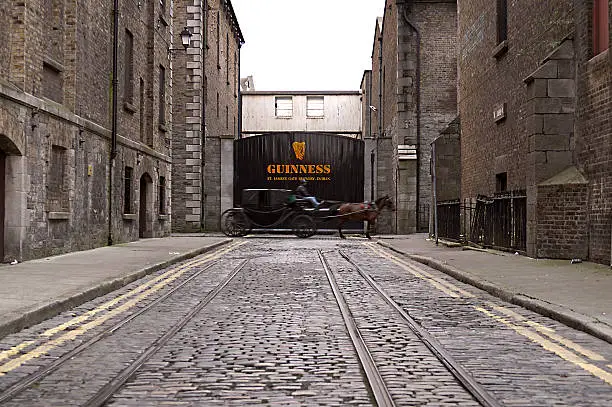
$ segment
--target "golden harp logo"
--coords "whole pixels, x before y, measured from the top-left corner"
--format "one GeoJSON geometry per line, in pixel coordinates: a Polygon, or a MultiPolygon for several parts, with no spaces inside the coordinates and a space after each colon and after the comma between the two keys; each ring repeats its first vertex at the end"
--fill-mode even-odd
{"type": "Polygon", "coordinates": [[[292,143],[292,147],[294,152],[297,159],[302,160],[304,159],[305,151],[305,142],[297,142],[297,141],[292,143]]]}

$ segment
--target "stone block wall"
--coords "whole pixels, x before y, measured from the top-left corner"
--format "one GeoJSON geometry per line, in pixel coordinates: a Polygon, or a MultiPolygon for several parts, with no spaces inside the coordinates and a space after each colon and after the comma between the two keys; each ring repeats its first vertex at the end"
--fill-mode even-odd
{"type": "MultiPolygon", "coordinates": [[[[169,129],[159,129],[159,105],[163,103],[167,122],[171,122],[171,66],[168,60],[171,26],[162,24],[171,13],[171,2],[166,2],[168,9],[162,10],[157,2],[121,2],[119,35],[118,116],[117,155],[112,168],[112,189],[109,188],[111,123],[112,38],[113,24],[112,2],[99,1],[88,4],[87,13],[79,2],[47,2],[40,0],[21,2],[9,0],[0,4],[0,15],[7,16],[8,40],[0,44],[0,54],[10,56],[10,65],[2,65],[0,72],[0,148],[6,156],[4,202],[6,213],[3,230],[2,260],[23,260],[106,245],[110,238],[113,243],[169,234],[169,215],[160,214],[159,179],[165,177],[167,189],[171,184],[170,168],[169,129]],[[134,211],[139,211],[140,178],[148,179],[145,224],[140,225],[137,213],[124,216],[124,166],[135,169],[130,187],[134,211]],[[125,68],[129,62],[124,47],[127,29],[134,36],[133,81],[125,81],[125,68]],[[164,100],[159,100],[159,74],[157,68],[165,65],[167,74],[164,100]],[[125,91],[129,85],[133,85],[133,105],[126,105],[125,91]],[[141,78],[144,83],[142,97],[139,91],[141,78]],[[55,8],[45,9],[51,3],[55,8]],[[108,228],[109,214],[112,226],[108,228]]],[[[171,210],[168,190],[165,205],[169,214],[171,210]]]]}
{"type": "Polygon", "coordinates": [[[175,56],[175,71],[184,81],[177,81],[174,85],[176,119],[173,143],[174,187],[172,191],[173,203],[173,231],[186,232],[201,230],[218,230],[223,200],[231,201],[232,197],[222,196],[222,191],[231,191],[231,188],[221,188],[222,177],[220,168],[222,152],[220,139],[229,137],[233,139],[238,138],[239,60],[239,53],[243,38],[231,2],[227,0],[209,0],[205,1],[181,0],[178,4],[176,16],[177,32],[183,30],[178,21],[186,21],[194,34],[185,55],[175,56]]]}

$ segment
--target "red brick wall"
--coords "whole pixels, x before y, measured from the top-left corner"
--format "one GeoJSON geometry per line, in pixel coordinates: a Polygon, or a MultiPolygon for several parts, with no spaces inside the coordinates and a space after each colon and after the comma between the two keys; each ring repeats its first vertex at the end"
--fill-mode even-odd
{"type": "Polygon", "coordinates": [[[553,185],[539,186],[537,203],[538,219],[537,223],[538,257],[557,258],[573,258],[588,259],[588,248],[585,244],[588,240],[588,207],[587,196],[588,184],[567,184],[565,185],[553,185]]]}
{"type": "MultiPolygon", "coordinates": [[[[576,27],[576,35],[578,68],[577,73],[578,93],[576,157],[579,167],[589,181],[589,257],[594,261],[610,265],[611,258],[612,210],[612,57],[609,50],[597,56],[593,56],[592,48],[591,1],[579,0],[578,5],[576,27]]],[[[608,21],[612,23],[612,14],[608,21]]]]}

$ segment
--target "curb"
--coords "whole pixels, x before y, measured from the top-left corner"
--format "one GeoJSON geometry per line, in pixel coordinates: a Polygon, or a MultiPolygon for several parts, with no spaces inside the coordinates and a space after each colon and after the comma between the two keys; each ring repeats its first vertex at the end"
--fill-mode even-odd
{"type": "Polygon", "coordinates": [[[77,294],[58,299],[54,302],[45,304],[36,309],[30,310],[11,319],[11,314],[8,314],[8,321],[0,324],[0,339],[10,334],[15,333],[39,323],[91,300],[119,289],[136,280],[176,263],[192,258],[230,243],[234,239],[228,239],[176,256],[162,262],[154,264],[131,273],[125,276],[101,283],[82,292],[77,294]]]}
{"type": "Polygon", "coordinates": [[[579,330],[612,344],[612,328],[596,319],[576,312],[565,307],[534,298],[522,293],[512,291],[507,288],[491,282],[476,277],[468,272],[438,261],[432,258],[420,255],[409,254],[386,243],[378,241],[378,244],[417,262],[421,263],[446,274],[461,282],[468,284],[485,291],[492,295],[512,304],[517,305],[534,312],[557,321],[574,329],[579,330]]]}

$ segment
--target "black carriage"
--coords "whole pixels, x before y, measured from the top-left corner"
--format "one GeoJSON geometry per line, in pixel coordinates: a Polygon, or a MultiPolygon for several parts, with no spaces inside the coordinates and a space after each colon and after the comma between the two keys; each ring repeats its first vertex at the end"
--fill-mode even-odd
{"type": "Polygon", "coordinates": [[[328,216],[335,209],[327,205],[317,209],[313,208],[307,200],[296,198],[292,190],[284,189],[243,189],[241,197],[241,206],[226,210],[221,217],[221,229],[226,236],[237,237],[243,236],[254,230],[261,231],[280,231],[291,230],[297,237],[306,238],[317,233],[317,223],[328,216]]]}

